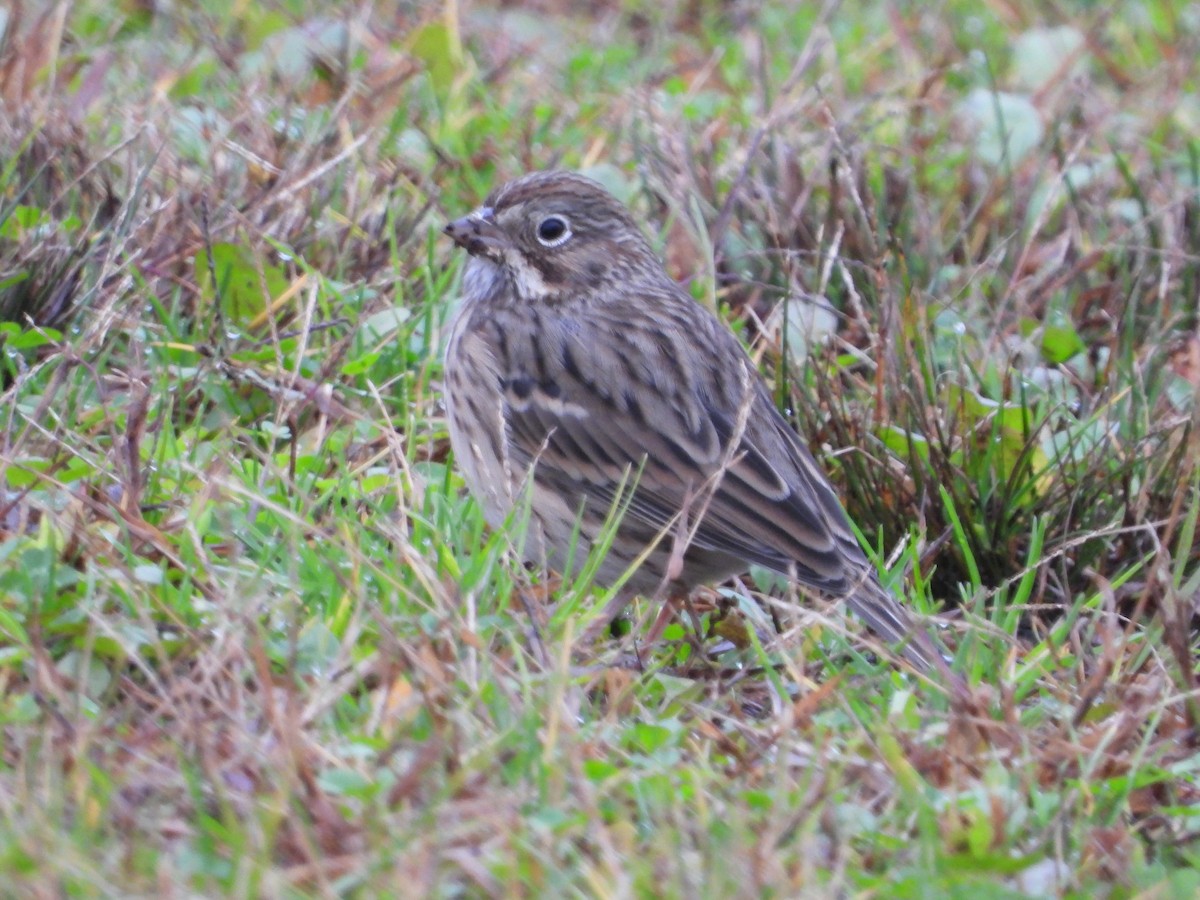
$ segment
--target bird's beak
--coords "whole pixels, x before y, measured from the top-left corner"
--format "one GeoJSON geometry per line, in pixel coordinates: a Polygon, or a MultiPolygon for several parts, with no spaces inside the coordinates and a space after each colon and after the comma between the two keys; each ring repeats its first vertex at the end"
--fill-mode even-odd
{"type": "Polygon", "coordinates": [[[468,215],[447,224],[443,232],[472,255],[486,257],[498,261],[502,260],[502,249],[507,243],[503,232],[495,221],[493,208],[484,206],[477,209],[468,215]]]}

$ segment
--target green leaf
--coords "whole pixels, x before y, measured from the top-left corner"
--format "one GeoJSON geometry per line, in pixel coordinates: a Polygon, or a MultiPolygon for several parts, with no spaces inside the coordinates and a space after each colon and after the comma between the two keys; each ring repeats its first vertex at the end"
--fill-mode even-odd
{"type": "Polygon", "coordinates": [[[333,795],[366,797],[375,793],[378,789],[378,785],[362,774],[356,771],[348,769],[330,769],[318,775],[317,781],[321,788],[333,795]]]}
{"type": "Polygon", "coordinates": [[[25,330],[9,338],[7,342],[7,347],[12,350],[26,350],[35,349],[50,344],[59,342],[63,336],[60,331],[48,328],[38,328],[25,330]]]}
{"type": "Polygon", "coordinates": [[[1069,25],[1045,28],[1035,28],[1025,32],[1016,39],[1013,47],[1012,68],[1016,84],[1023,89],[1036,92],[1048,86],[1054,77],[1066,80],[1080,73],[1085,67],[1086,54],[1078,54],[1085,47],[1086,39],[1081,31],[1069,25]],[[1063,71],[1063,63],[1072,56],[1076,57],[1070,69],[1063,71]]]}
{"type": "Polygon", "coordinates": [[[585,759],[582,764],[582,769],[583,773],[590,781],[599,782],[607,779],[615,775],[620,771],[618,767],[612,763],[606,760],[596,759],[585,759]]]}
{"type": "Polygon", "coordinates": [[[10,488],[17,489],[27,488],[37,484],[41,481],[40,474],[48,471],[51,467],[51,461],[43,458],[28,458],[16,460],[4,467],[4,476],[10,488]]]}
{"type": "Polygon", "coordinates": [[[21,271],[5,278],[0,278],[0,291],[25,281],[30,277],[28,272],[21,271]]]}
{"type": "Polygon", "coordinates": [[[443,101],[450,96],[456,80],[465,66],[460,36],[443,22],[435,21],[427,24],[413,33],[409,43],[409,52],[423,63],[435,91],[443,101]]]}
{"type": "Polygon", "coordinates": [[[264,312],[270,299],[277,297],[285,291],[290,281],[282,268],[266,264],[243,246],[231,243],[219,243],[211,246],[211,258],[208,250],[203,249],[195,256],[195,270],[197,286],[206,300],[219,302],[221,310],[230,321],[245,326],[264,312]]]}
{"type": "Polygon", "coordinates": [[[894,425],[886,425],[878,431],[878,436],[885,446],[897,456],[903,459],[907,459],[914,450],[921,459],[928,460],[929,456],[929,444],[927,439],[921,434],[909,431],[894,425]]]}
{"type": "Polygon", "coordinates": [[[960,106],[960,112],[974,136],[976,152],[981,159],[992,165],[999,165],[1004,162],[1013,167],[1039,144],[1044,133],[1044,127],[1038,110],[1026,96],[1002,92],[996,92],[980,88],[972,92],[960,106]]]}
{"type": "Polygon", "coordinates": [[[366,317],[360,321],[359,326],[365,340],[373,343],[384,340],[396,334],[406,321],[410,319],[412,314],[411,310],[402,306],[395,306],[380,311],[366,317]]]}
{"type": "Polygon", "coordinates": [[[644,752],[649,754],[663,747],[672,736],[672,730],[664,725],[645,723],[639,723],[633,727],[630,737],[632,744],[644,752]]]}
{"type": "Polygon", "coordinates": [[[201,57],[181,72],[169,89],[168,94],[173,100],[184,101],[195,96],[201,95],[220,72],[216,59],[201,57]]]}

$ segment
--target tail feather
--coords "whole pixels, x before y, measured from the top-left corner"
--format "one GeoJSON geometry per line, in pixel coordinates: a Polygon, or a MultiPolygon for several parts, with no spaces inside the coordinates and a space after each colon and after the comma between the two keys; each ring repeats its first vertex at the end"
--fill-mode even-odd
{"type": "Polygon", "coordinates": [[[948,686],[957,693],[967,689],[964,680],[949,667],[945,653],[930,633],[917,623],[911,614],[869,574],[845,597],[849,607],[877,634],[887,642],[898,646],[905,659],[921,672],[927,674],[938,673],[948,682],[948,686]]]}

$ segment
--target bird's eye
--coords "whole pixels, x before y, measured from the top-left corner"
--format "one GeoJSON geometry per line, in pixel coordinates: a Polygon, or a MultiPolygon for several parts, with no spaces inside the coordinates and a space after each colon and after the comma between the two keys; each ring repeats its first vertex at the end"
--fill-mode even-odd
{"type": "Polygon", "coordinates": [[[572,233],[568,221],[560,215],[552,215],[541,220],[537,227],[537,240],[546,247],[556,247],[562,245],[570,238],[572,233]]]}

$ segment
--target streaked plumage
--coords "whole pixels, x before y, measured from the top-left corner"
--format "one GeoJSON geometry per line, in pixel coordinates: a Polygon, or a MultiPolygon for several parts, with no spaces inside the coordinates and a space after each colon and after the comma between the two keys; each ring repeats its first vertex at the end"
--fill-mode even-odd
{"type": "Polygon", "coordinates": [[[575,564],[581,563],[624,485],[638,479],[598,578],[610,584],[654,541],[659,543],[627,584],[641,594],[713,582],[759,564],[847,602],[882,638],[904,645],[905,656],[923,669],[942,664],[929,638],[879,583],[831,486],[800,439],[778,412],[761,377],[730,330],[671,280],[626,208],[595,182],[574,174],[553,171],[530,174],[497,189],[479,210],[446,226],[446,233],[472,254],[464,278],[464,298],[452,324],[445,359],[445,396],[453,449],[467,482],[494,525],[508,514],[532,475],[532,528],[525,554],[560,569],[579,522],[575,564]],[[680,566],[672,551],[677,535],[691,532],[680,566]]]}

